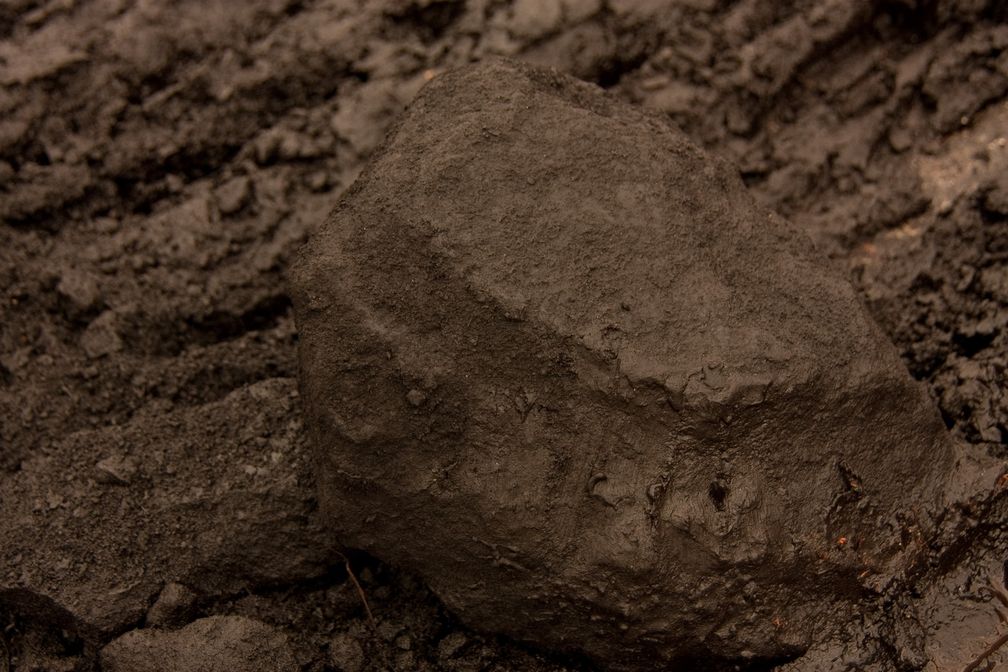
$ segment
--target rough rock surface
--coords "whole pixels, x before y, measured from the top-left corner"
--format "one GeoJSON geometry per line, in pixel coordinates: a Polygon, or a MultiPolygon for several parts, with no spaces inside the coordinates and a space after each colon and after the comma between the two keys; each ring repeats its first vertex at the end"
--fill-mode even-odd
{"type": "Polygon", "coordinates": [[[134,630],[113,641],[102,650],[101,657],[102,669],[108,672],[294,672],[300,669],[284,635],[266,624],[242,616],[218,616],[200,619],[177,631],[150,629],[134,630]]]}
{"type": "Polygon", "coordinates": [[[804,235],[754,202],[729,164],[703,153],[663,119],[618,103],[595,87],[554,73],[504,61],[447,72],[426,87],[296,264],[291,283],[301,339],[302,393],[318,455],[320,499],[343,541],[420,573],[451,609],[473,625],[558,650],[583,652],[613,669],[652,669],[657,660],[778,659],[799,654],[839,620],[834,603],[883,587],[913,562],[944,499],[943,484],[956,459],[938,414],[844,280],[830,271],[804,235]]]}

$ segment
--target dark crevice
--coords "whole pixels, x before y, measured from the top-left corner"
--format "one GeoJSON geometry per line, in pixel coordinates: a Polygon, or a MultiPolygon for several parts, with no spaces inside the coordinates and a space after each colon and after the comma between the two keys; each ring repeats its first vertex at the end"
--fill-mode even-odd
{"type": "Polygon", "coordinates": [[[265,297],[248,310],[240,314],[221,311],[216,311],[198,319],[188,321],[188,325],[193,333],[194,341],[201,344],[215,343],[233,339],[252,331],[259,331],[275,327],[280,320],[287,315],[291,308],[291,298],[285,294],[277,294],[265,297]]]}
{"type": "Polygon", "coordinates": [[[893,27],[902,34],[920,39],[928,39],[934,35],[941,26],[936,20],[935,3],[930,1],[918,2],[902,0],[887,0],[878,3],[876,13],[881,16],[887,16],[893,27]]]}
{"type": "Polygon", "coordinates": [[[627,54],[623,54],[618,51],[606,59],[596,64],[595,71],[589,74],[589,79],[603,88],[611,88],[617,86],[624,77],[642,67],[650,56],[650,52],[645,49],[627,54]]]}
{"type": "Polygon", "coordinates": [[[724,511],[726,507],[726,500],[729,493],[727,485],[719,479],[712,482],[709,487],[708,491],[708,495],[716,510],[719,511],[724,511]]]}
{"type": "Polygon", "coordinates": [[[293,364],[289,366],[282,362],[270,362],[260,368],[252,369],[236,365],[221,366],[201,369],[173,386],[167,394],[156,388],[150,392],[151,396],[170,399],[174,404],[184,407],[200,406],[220,400],[234,391],[262,381],[280,377],[296,377],[296,368],[293,364]]]}
{"type": "MultiPolygon", "coordinates": [[[[118,173],[106,173],[101,162],[91,162],[92,175],[100,184],[78,198],[53,201],[42,208],[9,217],[7,222],[18,227],[54,231],[61,227],[52,219],[57,212],[80,206],[83,216],[108,207],[105,185],[116,195],[115,202],[123,211],[145,215],[151,213],[156,202],[168,196],[168,186],[162,182],[168,175],[176,175],[187,183],[206,177],[234,159],[258,129],[267,128],[293,108],[309,107],[330,99],[337,93],[340,84],[346,76],[364,83],[368,74],[352,70],[345,62],[336,64],[320,63],[295,78],[277,77],[231,103],[231,113],[221,112],[215,132],[188,144],[181,150],[162,160],[155,157],[143,158],[118,173]],[[333,70],[342,74],[333,78],[333,70]]],[[[172,73],[180,71],[177,66],[172,72],[154,73],[132,90],[133,112],[138,113],[144,99],[143,90],[161,90],[178,79],[172,73]]],[[[40,144],[28,158],[41,165],[49,163],[49,158],[40,144]]],[[[191,103],[197,107],[205,97],[197,91],[191,103]]],[[[181,102],[188,101],[183,92],[181,102]]],[[[16,171],[20,165],[12,164],[16,171]]]]}
{"type": "Polygon", "coordinates": [[[1008,22],[1008,4],[1002,0],[994,0],[989,3],[981,16],[986,19],[1000,23],[1004,23],[1008,22]]]}
{"type": "Polygon", "coordinates": [[[958,332],[953,336],[953,340],[957,347],[959,353],[968,358],[972,358],[990,346],[993,342],[997,334],[994,330],[986,333],[977,332],[971,333],[966,333],[958,332]]]}
{"type": "Polygon", "coordinates": [[[306,9],[307,5],[303,0],[292,0],[284,9],[284,14],[287,18],[291,18],[299,14],[306,9]]]}
{"type": "Polygon", "coordinates": [[[394,25],[407,28],[419,35],[423,41],[430,42],[442,36],[445,32],[465,12],[466,4],[464,0],[436,0],[425,2],[415,0],[398,7],[396,11],[390,11],[386,15],[394,25]]]}
{"type": "Polygon", "coordinates": [[[162,162],[152,162],[135,166],[129,174],[119,174],[111,177],[120,201],[126,210],[132,213],[146,215],[151,213],[156,203],[169,195],[168,187],[160,182],[169,175],[177,175],[186,182],[192,182],[203,178],[216,172],[222,164],[232,161],[242,147],[241,141],[232,141],[216,145],[200,148],[196,151],[176,153],[162,162]]]}
{"type": "Polygon", "coordinates": [[[947,429],[951,431],[955,426],[957,422],[956,418],[951,415],[951,414],[945,406],[939,404],[938,407],[941,417],[947,429]]]}
{"type": "Polygon", "coordinates": [[[283,294],[274,294],[261,298],[251,307],[240,313],[221,309],[202,315],[195,315],[180,319],[175,313],[136,313],[123,318],[119,334],[125,345],[125,351],[134,355],[154,357],[176,357],[192,346],[209,346],[233,340],[251,332],[273,329],[288,315],[291,305],[290,298],[283,294]]]}

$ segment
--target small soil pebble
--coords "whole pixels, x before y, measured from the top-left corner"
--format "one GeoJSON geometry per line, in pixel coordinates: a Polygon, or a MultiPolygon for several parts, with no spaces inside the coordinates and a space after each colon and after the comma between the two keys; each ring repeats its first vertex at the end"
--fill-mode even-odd
{"type": "Polygon", "coordinates": [[[348,633],[342,633],[333,637],[330,643],[330,662],[339,672],[359,672],[364,667],[364,651],[358,640],[348,633]]]}
{"type": "Polygon", "coordinates": [[[196,593],[184,585],[176,582],[172,582],[165,585],[154,604],[147,613],[146,622],[147,626],[166,627],[179,626],[185,624],[192,615],[195,608],[197,597],[196,593]]]}
{"type": "Polygon", "coordinates": [[[101,304],[102,296],[96,278],[90,273],[74,268],[68,268],[61,274],[57,289],[58,294],[67,302],[71,316],[78,316],[95,310],[101,304]]]}
{"type": "Polygon", "coordinates": [[[91,322],[81,335],[80,344],[87,356],[93,359],[102,357],[120,351],[123,346],[122,340],[119,334],[119,322],[117,314],[111,310],[106,310],[91,322]]]}
{"type": "Polygon", "coordinates": [[[224,215],[231,215],[241,210],[248,202],[251,196],[251,182],[248,177],[240,176],[229,180],[216,189],[215,195],[219,211],[224,215]]]}
{"type": "Polygon", "coordinates": [[[445,636],[438,644],[438,655],[440,659],[445,660],[453,657],[465,646],[467,639],[464,633],[459,631],[455,631],[445,636]]]}
{"type": "Polygon", "coordinates": [[[129,457],[124,457],[116,455],[112,455],[101,460],[96,464],[96,480],[102,483],[126,485],[129,484],[136,474],[138,468],[136,459],[129,457]]]}

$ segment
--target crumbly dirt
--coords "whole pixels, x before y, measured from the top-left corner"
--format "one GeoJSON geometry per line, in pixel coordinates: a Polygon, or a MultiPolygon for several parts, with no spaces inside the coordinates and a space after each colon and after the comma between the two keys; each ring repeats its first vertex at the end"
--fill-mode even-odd
{"type": "MultiPolygon", "coordinates": [[[[0,511],[15,511],[14,497],[42,458],[57,464],[98,463],[109,456],[93,447],[126,444],[147,427],[143,445],[157,445],[168,426],[186,440],[237,435],[234,393],[265,380],[264,394],[288,395],[296,375],[296,344],[284,274],[293,252],[320,223],[417,89],[447,68],[497,54],[569,71],[633,102],[667,114],[697,143],[735,162],[755,196],[802,227],[852,281],[916,378],[926,383],[952,435],[1004,459],[1008,452],[1008,11],[1000,0],[515,0],[295,0],[150,2],[145,0],[7,0],[0,12],[0,511]]],[[[582,670],[583,662],[556,659],[460,628],[417,581],[364,556],[349,556],[377,620],[372,628],[341,563],[322,576],[202,592],[187,616],[245,615],[276,625],[287,634],[303,669],[582,670]]],[[[916,630],[851,633],[853,653],[824,646],[808,659],[880,669],[962,669],[998,637],[1000,625],[986,580],[1003,581],[1005,505],[999,499],[962,512],[964,534],[950,536],[927,570],[936,589],[889,605],[918,613],[916,630]]],[[[0,669],[93,669],[98,654],[49,612],[30,612],[0,603],[0,669]]],[[[81,485],[53,472],[37,531],[74,518],[66,490],[81,485]]],[[[4,537],[0,581],[32,569],[4,537]]],[[[274,421],[287,428],[301,421],[297,402],[274,421]]],[[[213,463],[186,472],[212,478],[213,463]]]]}

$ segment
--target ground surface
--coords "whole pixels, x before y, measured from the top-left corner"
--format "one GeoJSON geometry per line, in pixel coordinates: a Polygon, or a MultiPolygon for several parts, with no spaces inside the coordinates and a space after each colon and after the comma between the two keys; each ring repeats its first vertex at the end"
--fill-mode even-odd
{"type": "MultiPolygon", "coordinates": [[[[110,593],[124,604],[93,617],[97,634],[83,633],[0,589],[0,669],[90,669],[99,644],[143,623],[160,589],[157,576],[185,576],[195,596],[178,620],[221,614],[253,616],[285,632],[303,669],[585,670],[461,629],[416,582],[366,558],[351,557],[377,620],[372,629],[341,564],[325,569],[308,549],[287,563],[264,557],[261,573],[240,565],[215,529],[201,502],[266,512],[271,492],[311,492],[294,383],[296,338],[283,273],[292,253],[320,222],[420,85],[450,66],[502,54],[571,72],[633,102],[665,112],[698,143],[735,161],[757,196],[804,228],[835,263],[847,271],[876,319],[895,341],[913,375],[927,384],[953,435],[1003,458],[1008,452],[1008,10],[998,0],[677,0],[575,0],[229,1],[7,0],[0,7],[0,404],[0,588],[58,582],[67,590],[114,575],[120,560],[131,578],[110,593]],[[191,452],[212,445],[218,462],[202,464],[191,452]]],[[[1005,559],[1003,506],[980,511],[966,543],[936,549],[935,589],[920,596],[918,631],[861,635],[886,642],[875,669],[961,669],[997,637],[999,624],[983,582],[1005,559]],[[906,654],[914,637],[926,640],[923,657],[906,654]]],[[[284,506],[309,512],[313,504],[292,494],[284,506]]],[[[233,535],[244,543],[263,539],[251,528],[233,535]]],[[[821,660],[843,658],[842,652],[823,650],[821,660]]]]}

